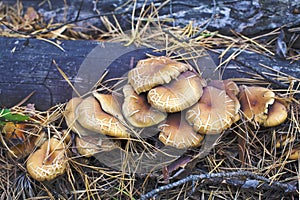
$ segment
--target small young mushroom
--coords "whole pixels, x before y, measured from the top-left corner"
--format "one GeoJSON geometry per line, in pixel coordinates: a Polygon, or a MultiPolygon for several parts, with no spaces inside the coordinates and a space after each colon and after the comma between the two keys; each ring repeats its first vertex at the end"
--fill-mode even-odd
{"type": "Polygon", "coordinates": [[[190,65],[186,64],[176,61],[164,56],[159,57],[155,57],[142,60],[139,61],[136,67],[129,71],[128,76],[128,81],[133,87],[136,93],[139,94],[145,92],[158,85],[162,85],[163,84],[168,83],[173,79],[179,76],[182,72],[193,69],[190,65]]]}
{"type": "Polygon", "coordinates": [[[230,127],[234,121],[236,112],[235,103],[226,93],[225,90],[221,90],[211,86],[208,86],[204,88],[202,97],[200,98],[199,102],[187,110],[186,114],[186,118],[189,123],[194,126],[194,130],[202,134],[216,134],[220,133],[230,127]]]}
{"type": "Polygon", "coordinates": [[[299,150],[293,150],[289,156],[288,155],[288,159],[293,160],[298,160],[299,156],[299,150]]]}
{"type": "Polygon", "coordinates": [[[156,87],[152,89],[148,92],[148,102],[155,108],[163,112],[167,112],[172,113],[181,111],[189,107],[197,102],[201,98],[203,91],[203,87],[207,84],[199,75],[191,71],[187,71],[182,73],[179,77],[168,84],[156,87]]]}
{"type": "Polygon", "coordinates": [[[27,161],[27,170],[31,177],[39,181],[51,180],[64,173],[66,169],[67,161],[67,159],[65,155],[65,149],[62,141],[52,137],[41,145],[41,147],[30,155],[27,161]]]}
{"type": "Polygon", "coordinates": [[[281,137],[277,137],[277,141],[275,146],[277,147],[275,148],[282,148],[287,145],[293,142],[294,142],[296,137],[294,136],[288,135],[290,136],[284,135],[279,136],[281,137]]]}
{"type": "Polygon", "coordinates": [[[96,154],[97,153],[105,151],[110,151],[119,147],[120,147],[120,142],[116,140],[113,140],[109,138],[103,138],[99,137],[97,138],[89,136],[80,137],[76,136],[75,143],[76,141],[76,146],[78,153],[85,157],[90,157],[96,154]]]}
{"type": "Polygon", "coordinates": [[[82,101],[78,106],[76,112],[76,114],[78,117],[77,121],[81,124],[80,125],[89,130],[95,132],[111,136],[122,138],[127,138],[131,137],[126,127],[115,117],[103,111],[103,110],[99,102],[92,96],[90,96],[82,101]]]}
{"type": "Polygon", "coordinates": [[[159,128],[161,131],[159,134],[159,140],[166,145],[172,146],[177,148],[180,149],[200,146],[201,142],[202,141],[204,137],[202,135],[198,134],[194,131],[192,126],[189,125],[186,121],[184,117],[181,117],[182,113],[173,113],[168,115],[166,122],[160,125],[159,128]]]}
{"type": "Polygon", "coordinates": [[[261,87],[250,87],[243,85],[240,88],[239,99],[241,106],[241,110],[246,120],[253,121],[259,124],[263,124],[267,118],[268,112],[268,107],[272,105],[275,101],[275,93],[269,89],[261,87]]]}
{"type": "Polygon", "coordinates": [[[130,84],[128,84],[123,87],[124,98],[124,102],[122,106],[122,108],[124,116],[131,125],[141,128],[155,125],[161,122],[166,119],[167,115],[167,114],[159,111],[153,108],[147,101],[147,99],[146,94],[141,94],[139,95],[135,92],[130,84]]]}

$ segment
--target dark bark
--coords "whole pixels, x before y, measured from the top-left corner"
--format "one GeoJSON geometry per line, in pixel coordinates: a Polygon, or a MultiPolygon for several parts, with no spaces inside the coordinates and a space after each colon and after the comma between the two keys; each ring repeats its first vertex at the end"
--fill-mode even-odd
{"type": "MultiPolygon", "coordinates": [[[[71,88],[61,75],[52,61],[55,60],[58,65],[80,92],[82,94],[92,87],[95,82],[100,78],[107,68],[109,72],[106,79],[122,76],[140,59],[146,58],[145,53],[151,53],[151,50],[139,50],[131,46],[125,47],[117,43],[106,43],[102,44],[92,41],[62,41],[61,45],[65,51],[64,52],[52,44],[36,39],[0,38],[0,47],[1,51],[0,58],[0,107],[9,107],[14,105],[32,92],[35,92],[27,103],[34,103],[38,109],[44,110],[58,103],[63,103],[70,99],[74,94],[71,88]]],[[[294,77],[300,77],[299,61],[292,63],[289,61],[266,57],[262,55],[245,51],[238,56],[239,63],[232,61],[229,66],[225,71],[223,78],[242,77],[248,76],[241,73],[233,66],[245,71],[255,72],[255,70],[260,72],[268,70],[262,68],[259,63],[264,64],[294,77]]],[[[218,54],[210,53],[213,60],[217,65],[219,62],[218,54]]],[[[211,78],[211,73],[206,73],[204,78],[211,78]]],[[[209,64],[202,64],[199,66],[209,65],[210,60],[204,59],[209,64]]],[[[274,82],[274,87],[286,87],[278,85],[274,82]]]]}

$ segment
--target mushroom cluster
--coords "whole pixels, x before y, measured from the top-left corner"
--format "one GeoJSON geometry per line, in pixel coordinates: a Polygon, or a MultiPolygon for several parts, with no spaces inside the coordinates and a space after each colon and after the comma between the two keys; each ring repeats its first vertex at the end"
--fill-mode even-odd
{"type": "MultiPolygon", "coordinates": [[[[128,72],[128,83],[123,86],[123,99],[120,101],[116,99],[115,95],[95,93],[91,96],[84,99],[78,98],[73,98],[68,102],[65,113],[66,121],[70,129],[78,134],[78,138],[100,135],[105,135],[109,138],[120,138],[124,139],[135,136],[130,131],[136,129],[150,127],[154,126],[158,128],[158,139],[165,145],[172,146],[180,149],[200,146],[205,134],[219,134],[230,127],[241,118],[248,120],[253,123],[264,126],[275,126],[284,122],[287,117],[287,106],[269,89],[261,87],[250,87],[243,85],[239,87],[233,81],[227,80],[213,80],[208,82],[201,77],[189,64],[173,60],[165,56],[153,57],[139,61],[136,66],[128,72]]],[[[100,147],[99,142],[94,143],[89,146],[95,145],[100,147]]],[[[92,155],[89,151],[86,155],[92,155]]],[[[82,147],[78,147],[81,152],[82,147]]]]}

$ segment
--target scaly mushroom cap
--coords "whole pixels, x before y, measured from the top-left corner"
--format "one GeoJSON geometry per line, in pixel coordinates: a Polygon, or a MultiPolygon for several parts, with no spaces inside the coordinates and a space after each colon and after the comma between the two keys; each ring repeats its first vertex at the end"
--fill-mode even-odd
{"type": "Polygon", "coordinates": [[[107,138],[97,138],[89,136],[80,137],[76,136],[75,143],[76,141],[76,146],[78,153],[84,156],[85,157],[90,157],[96,154],[97,153],[105,151],[110,151],[120,146],[120,142],[119,141],[115,141],[111,139],[107,138]]]}
{"type": "Polygon", "coordinates": [[[235,102],[235,115],[233,121],[236,122],[240,119],[239,111],[241,106],[240,107],[240,103],[237,97],[237,96],[239,93],[239,86],[238,88],[237,84],[230,80],[213,80],[207,84],[210,86],[212,86],[221,90],[225,90],[227,95],[235,102]]]}
{"type": "Polygon", "coordinates": [[[165,123],[159,126],[159,128],[161,131],[159,135],[159,140],[166,145],[172,146],[180,149],[185,148],[196,147],[200,145],[204,137],[201,135],[196,133],[193,129],[193,127],[188,124],[184,118],[185,117],[181,117],[181,113],[171,113],[173,114],[169,114],[165,123]]]}
{"type": "Polygon", "coordinates": [[[166,119],[167,116],[166,113],[161,112],[153,108],[147,101],[147,99],[146,94],[141,94],[139,95],[135,92],[130,84],[128,84],[123,87],[124,98],[124,102],[122,108],[124,116],[130,124],[136,127],[140,127],[140,128],[152,126],[157,124],[161,122],[166,119]]]}
{"type": "Polygon", "coordinates": [[[190,71],[186,71],[180,75],[177,79],[166,85],[156,87],[152,89],[148,92],[148,102],[155,108],[163,112],[167,112],[172,113],[181,111],[189,107],[197,102],[201,97],[203,92],[203,88],[206,84],[200,76],[195,73],[190,71]]]}
{"type": "Polygon", "coordinates": [[[287,118],[288,114],[286,106],[279,101],[280,100],[275,100],[275,101],[270,107],[268,111],[267,117],[265,121],[264,121],[262,125],[266,127],[276,126],[284,122],[287,118]]]}
{"type": "Polygon", "coordinates": [[[186,118],[189,123],[194,126],[194,130],[202,134],[217,134],[228,128],[232,125],[235,114],[235,102],[226,94],[225,90],[221,90],[211,86],[208,86],[204,88],[202,97],[200,98],[199,102],[186,111],[186,118]]]}
{"type": "Polygon", "coordinates": [[[244,85],[240,86],[239,100],[241,105],[241,109],[246,119],[252,121],[253,119],[255,123],[262,124],[267,118],[268,110],[268,106],[272,105],[274,103],[275,99],[275,93],[273,92],[269,89],[261,87],[249,87],[244,85]]]}
{"type": "Polygon", "coordinates": [[[77,117],[78,117],[76,114],[76,110],[78,106],[82,101],[82,99],[77,97],[75,97],[70,100],[69,101],[66,106],[64,114],[65,120],[68,127],[74,132],[81,136],[85,135],[86,131],[87,132],[77,121],[77,117]]]}
{"type": "Polygon", "coordinates": [[[45,142],[40,148],[30,155],[27,161],[27,170],[31,177],[39,181],[51,180],[64,173],[66,169],[66,164],[67,160],[65,156],[65,150],[63,144],[63,142],[55,138],[51,138],[45,142]]]}
{"type": "Polygon", "coordinates": [[[136,67],[129,71],[128,76],[128,81],[133,87],[136,93],[139,94],[142,92],[145,92],[158,85],[162,85],[163,84],[168,83],[173,79],[179,76],[183,72],[188,70],[192,70],[192,67],[186,64],[172,60],[167,57],[163,56],[161,57],[157,57],[145,59],[139,61],[136,67]]]}
{"type": "Polygon", "coordinates": [[[81,124],[80,125],[89,130],[95,132],[111,136],[122,138],[128,138],[131,136],[130,135],[127,131],[126,127],[115,117],[103,111],[100,104],[94,97],[90,96],[82,101],[78,106],[77,109],[76,114],[78,117],[77,121],[81,124]]]}

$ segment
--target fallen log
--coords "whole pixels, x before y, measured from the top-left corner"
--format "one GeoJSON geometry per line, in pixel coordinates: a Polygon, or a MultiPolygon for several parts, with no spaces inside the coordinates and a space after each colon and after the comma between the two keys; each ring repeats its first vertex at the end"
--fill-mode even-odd
{"type": "MultiPolygon", "coordinates": [[[[87,92],[104,73],[108,70],[107,79],[123,76],[129,69],[133,67],[138,60],[146,58],[146,53],[154,53],[150,50],[145,48],[139,49],[132,46],[126,47],[119,43],[101,43],[93,41],[61,41],[61,49],[51,43],[36,39],[5,38],[1,37],[0,42],[1,55],[0,64],[0,107],[10,107],[15,105],[34,91],[34,93],[26,103],[34,103],[39,110],[45,110],[54,105],[60,103],[64,103],[76,94],[53,62],[54,61],[81,94],[87,92]]],[[[240,62],[231,61],[227,66],[222,76],[223,79],[237,77],[250,77],[239,70],[256,73],[264,71],[271,71],[262,68],[261,64],[266,65],[294,77],[300,77],[299,61],[293,63],[273,57],[267,57],[256,53],[244,51],[236,58],[240,62]]],[[[216,66],[220,62],[218,53],[208,52],[216,66]]],[[[211,74],[207,74],[205,78],[210,78],[211,74]]],[[[203,63],[202,65],[212,65],[203,63]]],[[[206,62],[212,62],[210,59],[206,62]]],[[[282,85],[278,87],[286,87],[282,85]]]]}

